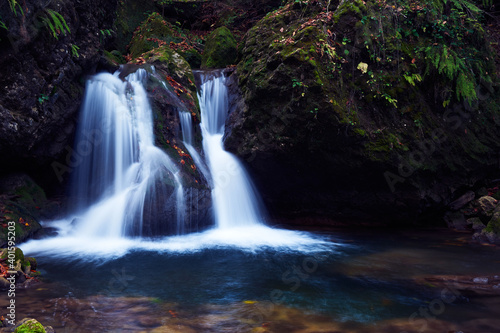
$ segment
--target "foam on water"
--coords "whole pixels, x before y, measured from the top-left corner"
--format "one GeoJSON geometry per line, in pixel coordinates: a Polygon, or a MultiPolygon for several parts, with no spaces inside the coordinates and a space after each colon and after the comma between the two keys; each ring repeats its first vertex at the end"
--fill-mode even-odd
{"type": "Polygon", "coordinates": [[[109,238],[89,237],[78,235],[75,231],[70,220],[61,220],[43,224],[59,229],[59,236],[40,240],[33,240],[23,244],[23,251],[31,255],[44,255],[61,258],[68,257],[85,260],[104,259],[111,259],[120,257],[132,251],[142,250],[159,252],[180,253],[189,253],[212,249],[224,248],[252,252],[257,252],[272,249],[284,251],[307,253],[317,252],[326,250],[331,251],[343,245],[335,243],[320,236],[305,232],[277,229],[262,225],[258,225],[228,228],[214,228],[204,232],[150,239],[125,238],[121,237],[109,238]]]}

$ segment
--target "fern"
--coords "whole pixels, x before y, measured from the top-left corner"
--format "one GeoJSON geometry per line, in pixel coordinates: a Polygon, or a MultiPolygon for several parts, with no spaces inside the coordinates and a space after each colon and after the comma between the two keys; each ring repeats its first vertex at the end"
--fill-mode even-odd
{"type": "Polygon", "coordinates": [[[46,9],[47,16],[41,19],[43,22],[48,29],[49,29],[53,36],[57,40],[60,34],[66,35],[67,33],[71,33],[70,29],[65,20],[63,16],[59,13],[55,11],[50,9],[46,9]]]}
{"type": "Polygon", "coordinates": [[[410,85],[415,86],[416,84],[416,82],[421,82],[422,80],[422,76],[421,78],[420,74],[413,74],[409,75],[403,75],[403,76],[410,85]]]}
{"type": "Polygon", "coordinates": [[[461,100],[461,99],[469,101],[477,100],[477,97],[475,89],[475,80],[471,75],[467,73],[462,72],[457,76],[456,89],[456,93],[457,99],[461,100]]]}
{"type": "Polygon", "coordinates": [[[456,81],[455,88],[457,99],[469,100],[471,101],[477,99],[475,88],[476,82],[474,76],[465,61],[453,50],[446,46],[438,46],[434,47],[428,47],[424,49],[425,55],[425,59],[427,59],[427,67],[424,75],[428,75],[432,69],[430,65],[440,74],[445,76],[451,81],[456,81]]]}
{"type": "Polygon", "coordinates": [[[71,45],[71,52],[74,57],[78,58],[79,56],[78,50],[80,49],[77,45],[73,44],[69,44],[71,45]]]}
{"type": "Polygon", "coordinates": [[[446,0],[445,1],[446,4],[449,1],[458,9],[461,10],[468,10],[469,12],[470,13],[477,14],[481,13],[481,9],[480,9],[475,5],[465,0],[446,0]]]}
{"type": "Polygon", "coordinates": [[[18,0],[8,0],[11,11],[17,16],[17,6],[20,10],[22,15],[24,15],[24,12],[21,6],[17,1],[18,0]]]}

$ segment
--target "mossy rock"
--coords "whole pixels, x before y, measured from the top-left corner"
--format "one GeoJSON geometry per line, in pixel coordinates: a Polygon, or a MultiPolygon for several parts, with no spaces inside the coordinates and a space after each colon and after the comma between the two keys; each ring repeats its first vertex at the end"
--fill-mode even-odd
{"type": "MultiPolygon", "coordinates": [[[[25,262],[25,259],[23,251],[20,248],[16,247],[15,248],[15,257],[14,261],[17,262],[19,259],[21,263],[25,262]]],[[[0,255],[0,259],[6,259],[8,256],[8,252],[7,248],[3,248],[5,249],[2,249],[0,255]]]]}
{"type": "Polygon", "coordinates": [[[42,207],[47,204],[47,199],[44,190],[39,186],[28,176],[24,174],[13,174],[0,179],[0,193],[4,193],[10,200],[25,208],[32,215],[37,215],[42,207]]]}
{"type": "Polygon", "coordinates": [[[178,50],[180,51],[177,51],[189,64],[193,69],[201,68],[202,60],[202,55],[197,50],[193,49],[189,49],[185,51],[178,50]]]}
{"type": "Polygon", "coordinates": [[[175,80],[186,84],[189,89],[195,90],[194,77],[191,67],[187,61],[178,53],[172,50],[167,46],[162,46],[150,51],[145,53],[143,56],[147,63],[154,65],[165,66],[169,73],[175,80]]]}
{"type": "Polygon", "coordinates": [[[7,244],[7,235],[9,230],[9,226],[14,223],[14,231],[17,243],[25,240],[36,232],[42,228],[38,221],[41,217],[41,214],[49,205],[44,192],[29,176],[22,175],[10,175],[0,180],[0,193],[4,193],[0,198],[0,246],[7,244]]]}
{"type": "Polygon", "coordinates": [[[484,232],[494,233],[498,237],[500,237],[500,206],[497,206],[494,211],[492,216],[485,229],[484,228],[484,232]]]}
{"type": "Polygon", "coordinates": [[[490,217],[492,216],[497,206],[498,201],[494,198],[490,196],[481,196],[477,201],[477,202],[479,206],[479,212],[480,214],[485,216],[490,217]]]}
{"type": "MultiPolygon", "coordinates": [[[[437,22],[419,14],[409,0],[397,4],[405,9],[407,18],[403,21],[398,20],[399,10],[375,1],[345,1],[335,10],[325,11],[326,0],[299,3],[293,0],[266,16],[247,32],[241,44],[237,73],[239,86],[244,104],[228,119],[224,147],[247,160],[266,201],[272,202],[279,212],[309,210],[310,204],[305,199],[283,195],[290,191],[267,175],[274,161],[274,168],[283,174],[314,173],[307,181],[313,195],[338,191],[338,195],[325,195],[323,202],[315,202],[314,213],[335,215],[331,201],[339,202],[337,211],[347,209],[340,188],[348,192],[358,189],[357,195],[365,195],[371,207],[350,202],[353,211],[363,210],[368,215],[384,219],[381,207],[397,213],[399,222],[409,211],[405,205],[423,216],[422,212],[441,212],[448,194],[434,193],[428,198],[419,197],[417,193],[430,193],[439,187],[431,183],[436,181],[445,187],[459,188],[474,174],[480,174],[482,169],[491,169],[495,162],[493,157],[500,147],[500,135],[492,119],[499,119],[499,92],[489,88],[486,97],[469,107],[463,107],[463,96],[456,97],[456,79],[446,77],[442,68],[431,63],[431,51],[444,52],[443,45],[449,45],[457,55],[471,48],[478,48],[473,61],[462,65],[479,67],[466,72],[475,74],[479,85],[481,72],[487,82],[494,56],[487,49],[489,44],[482,34],[480,24],[472,18],[465,20],[469,33],[464,33],[461,47],[455,47],[450,37],[443,33],[441,38],[449,42],[433,44],[434,36],[440,31],[428,29],[437,22]],[[393,198],[389,200],[374,199],[373,190],[393,198]],[[399,177],[395,187],[387,174],[399,177]],[[387,204],[392,200],[405,202],[402,206],[387,204]],[[426,51],[428,47],[440,49],[426,51]]],[[[461,20],[456,17],[447,23],[454,31],[462,31],[461,20]]],[[[433,4],[426,2],[421,5],[434,14],[433,4]]],[[[296,190],[301,192],[305,186],[298,181],[296,190]]],[[[457,15],[437,10],[438,15],[457,15]]]]}
{"type": "Polygon", "coordinates": [[[25,318],[18,324],[14,331],[16,333],[46,333],[45,329],[41,323],[34,319],[29,318],[25,318]]]}
{"type": "Polygon", "coordinates": [[[156,70],[160,72],[167,77],[169,76],[179,84],[182,85],[175,90],[175,94],[178,94],[179,100],[184,105],[175,105],[190,112],[194,112],[199,119],[199,105],[196,90],[195,79],[190,65],[182,56],[165,45],[145,53],[143,56],[147,63],[155,66],[156,70]]]}
{"type": "Polygon", "coordinates": [[[202,59],[201,68],[223,68],[229,65],[235,64],[237,57],[237,43],[233,35],[229,29],[225,27],[221,27],[216,29],[207,37],[204,51],[202,55],[202,59]]]}
{"type": "Polygon", "coordinates": [[[149,51],[159,46],[167,45],[171,42],[177,42],[181,41],[181,38],[175,36],[175,31],[171,25],[163,19],[161,15],[155,12],[150,15],[134,32],[132,39],[129,46],[130,55],[134,58],[138,57],[144,53],[149,51]]]}
{"type": "Polygon", "coordinates": [[[31,268],[31,270],[36,270],[37,268],[37,260],[33,257],[25,257],[25,260],[28,261],[31,268]]]}
{"type": "Polygon", "coordinates": [[[126,63],[126,62],[122,54],[117,50],[112,50],[114,51],[104,51],[104,56],[107,62],[112,65],[115,66],[126,63]]]}
{"type": "Polygon", "coordinates": [[[133,35],[134,30],[148,17],[148,13],[155,11],[156,9],[152,1],[134,0],[128,0],[126,1],[118,1],[118,5],[116,13],[116,18],[113,29],[116,33],[116,37],[114,41],[115,48],[124,54],[133,35]]]}

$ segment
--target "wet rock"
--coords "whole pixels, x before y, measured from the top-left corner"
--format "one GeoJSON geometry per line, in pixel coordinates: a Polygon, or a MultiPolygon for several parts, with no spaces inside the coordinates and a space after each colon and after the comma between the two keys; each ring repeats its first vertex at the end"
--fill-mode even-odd
{"type": "Polygon", "coordinates": [[[483,230],[486,226],[479,218],[472,218],[467,220],[467,224],[471,226],[471,227],[474,231],[479,232],[483,230]]]}
{"type": "Polygon", "coordinates": [[[5,278],[4,277],[0,277],[0,290],[8,289],[10,285],[10,282],[5,278]]]}
{"type": "Polygon", "coordinates": [[[24,272],[25,271],[19,270],[17,271],[16,272],[16,284],[21,284],[25,282],[27,280],[25,275],[24,272]]]}
{"type": "Polygon", "coordinates": [[[484,216],[491,217],[497,205],[498,201],[492,197],[488,196],[481,196],[477,201],[479,212],[480,215],[484,216]]]}
{"type": "Polygon", "coordinates": [[[31,270],[36,270],[37,268],[37,260],[33,257],[25,257],[25,260],[29,262],[31,267],[31,270]]]}
{"type": "Polygon", "coordinates": [[[79,103],[83,94],[84,82],[83,78],[87,75],[95,73],[101,61],[101,51],[108,39],[102,37],[101,31],[112,28],[117,1],[95,0],[44,2],[33,0],[22,1],[23,15],[16,14],[10,8],[8,0],[0,2],[0,14],[8,29],[0,31],[0,66],[1,70],[0,85],[2,92],[0,96],[0,152],[3,161],[9,161],[2,169],[24,171],[47,183],[59,184],[59,180],[52,167],[52,163],[57,160],[66,165],[67,150],[72,144],[79,103]],[[48,9],[60,13],[70,30],[65,34],[58,30],[56,39],[48,27],[41,24],[41,20],[49,15],[48,9]],[[79,47],[77,55],[74,51],[73,45],[79,47]],[[99,15],[95,14],[98,7],[99,15]]]}
{"type": "Polygon", "coordinates": [[[491,218],[484,229],[481,230],[480,238],[484,240],[486,240],[490,243],[495,244],[500,244],[500,206],[497,206],[494,210],[491,218]]]}
{"type": "Polygon", "coordinates": [[[475,198],[475,193],[472,191],[468,191],[460,197],[448,205],[450,209],[455,210],[461,209],[463,207],[470,202],[475,198]]]}
{"type": "Polygon", "coordinates": [[[447,224],[448,228],[450,228],[458,230],[466,230],[467,228],[467,222],[464,215],[460,212],[450,212],[446,213],[444,218],[447,224]]]}
{"type": "Polygon", "coordinates": [[[463,332],[463,333],[472,332],[496,332],[500,326],[500,319],[494,318],[484,318],[471,320],[465,322],[460,325],[460,331],[456,331],[456,333],[463,332]]]}
{"type": "Polygon", "coordinates": [[[448,288],[451,290],[455,290],[464,295],[483,295],[496,296],[500,295],[500,276],[497,275],[489,276],[453,275],[437,275],[433,276],[421,277],[414,279],[417,283],[425,285],[432,285],[438,288],[448,288]]]}
{"type": "Polygon", "coordinates": [[[479,284],[487,284],[489,280],[487,277],[477,277],[472,279],[473,282],[479,284]]]}

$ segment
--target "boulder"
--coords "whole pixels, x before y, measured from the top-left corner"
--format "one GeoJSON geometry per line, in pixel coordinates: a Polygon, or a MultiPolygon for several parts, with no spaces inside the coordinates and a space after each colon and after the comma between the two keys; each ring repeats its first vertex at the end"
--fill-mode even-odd
{"type": "Polygon", "coordinates": [[[487,217],[491,217],[497,205],[498,201],[492,197],[490,196],[482,196],[477,200],[478,208],[478,213],[483,216],[487,217]]]}
{"type": "Polygon", "coordinates": [[[455,210],[461,209],[475,198],[475,193],[472,191],[468,191],[457,199],[452,202],[448,205],[450,209],[455,210]]]}
{"type": "Polygon", "coordinates": [[[4,290],[9,288],[10,284],[10,283],[6,278],[2,277],[0,277],[0,290],[4,290]]]}
{"type": "Polygon", "coordinates": [[[448,228],[450,228],[458,230],[466,230],[467,228],[467,222],[464,215],[460,212],[447,212],[444,217],[445,220],[447,224],[448,228]]]}
{"type": "Polygon", "coordinates": [[[153,12],[139,27],[135,30],[129,46],[130,55],[134,58],[161,45],[167,45],[171,42],[176,42],[180,41],[180,37],[175,37],[173,27],[167,22],[163,18],[159,13],[153,12]]]}
{"type": "Polygon", "coordinates": [[[221,27],[216,29],[207,36],[205,47],[202,56],[201,68],[223,68],[227,66],[235,64],[238,54],[236,41],[233,35],[229,29],[225,27],[221,27]]]}
{"type": "Polygon", "coordinates": [[[42,324],[35,319],[29,318],[24,318],[16,325],[13,331],[15,333],[47,333],[47,331],[42,324]]]}
{"type": "Polygon", "coordinates": [[[477,218],[473,218],[467,219],[467,224],[470,225],[473,230],[477,232],[481,232],[486,226],[481,220],[482,219],[475,217],[477,218]]]}

